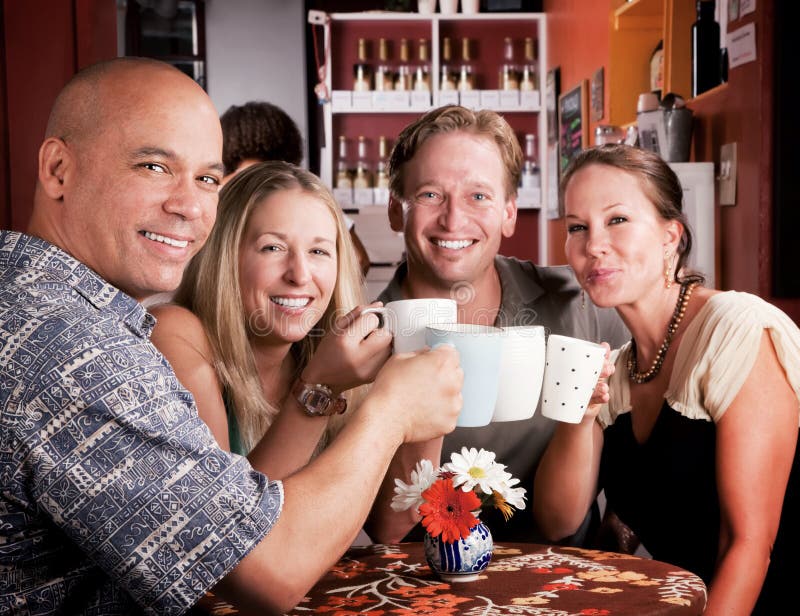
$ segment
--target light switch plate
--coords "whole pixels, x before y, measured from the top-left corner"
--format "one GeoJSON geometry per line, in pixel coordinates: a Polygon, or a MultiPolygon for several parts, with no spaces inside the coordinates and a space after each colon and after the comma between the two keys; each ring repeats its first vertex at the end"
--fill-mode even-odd
{"type": "Polygon", "coordinates": [[[737,157],[737,145],[735,142],[722,145],[720,153],[720,168],[718,177],[719,183],[719,202],[721,206],[733,206],[736,202],[737,157]]]}

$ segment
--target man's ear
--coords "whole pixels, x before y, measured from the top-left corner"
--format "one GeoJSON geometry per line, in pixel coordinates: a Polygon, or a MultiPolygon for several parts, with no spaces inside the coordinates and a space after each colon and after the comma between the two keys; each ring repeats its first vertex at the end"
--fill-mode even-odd
{"type": "Polygon", "coordinates": [[[396,232],[400,232],[404,231],[405,222],[404,218],[403,205],[401,201],[397,199],[392,195],[390,195],[388,210],[389,221],[391,229],[396,232]]]}
{"type": "Polygon", "coordinates": [[[501,226],[502,235],[507,238],[513,236],[517,217],[517,212],[516,197],[509,197],[503,209],[503,220],[501,226]]]}
{"type": "Polygon", "coordinates": [[[62,139],[51,137],[43,142],[39,150],[38,179],[48,197],[53,200],[61,200],[64,192],[64,184],[67,173],[71,170],[72,158],[70,150],[62,139]]]}

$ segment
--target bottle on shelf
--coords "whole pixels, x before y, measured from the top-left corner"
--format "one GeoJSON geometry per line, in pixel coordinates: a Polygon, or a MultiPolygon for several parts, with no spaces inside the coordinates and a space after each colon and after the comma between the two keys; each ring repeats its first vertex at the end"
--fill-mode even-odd
{"type": "Polygon", "coordinates": [[[392,90],[394,87],[394,76],[392,68],[388,63],[388,46],[385,38],[379,38],[379,63],[376,67],[375,72],[375,91],[383,91],[392,90]]]}
{"type": "Polygon", "coordinates": [[[520,90],[527,91],[539,90],[538,68],[536,50],[533,37],[525,37],[524,52],[525,61],[522,67],[520,78],[520,90]]]}
{"type": "Polygon", "coordinates": [[[720,25],[714,20],[715,7],[715,0],[696,0],[697,19],[692,26],[692,97],[696,96],[720,84],[721,80],[720,25]]]}
{"type": "Polygon", "coordinates": [[[660,40],[651,55],[650,62],[650,90],[657,95],[659,99],[661,99],[663,84],[663,40],[660,40]]]}
{"type": "Polygon", "coordinates": [[[354,66],[354,74],[353,91],[368,91],[372,89],[372,67],[367,63],[366,42],[365,38],[358,38],[358,52],[357,50],[358,61],[354,66]]]}
{"type": "Polygon", "coordinates": [[[456,90],[457,86],[457,79],[451,63],[452,61],[451,39],[448,37],[443,37],[442,52],[441,73],[439,86],[440,90],[456,90]]]}
{"type": "Polygon", "coordinates": [[[514,57],[513,40],[509,37],[505,37],[504,42],[504,61],[500,68],[499,75],[499,90],[519,90],[519,79],[518,70],[514,62],[514,57]]]}
{"type": "Polygon", "coordinates": [[[405,37],[400,40],[400,63],[397,68],[394,85],[394,89],[404,91],[411,90],[411,68],[409,64],[409,46],[408,41],[405,37]]]}
{"type": "Polygon", "coordinates": [[[460,91],[474,90],[474,81],[473,68],[471,63],[470,48],[470,39],[466,37],[462,39],[462,60],[459,69],[459,75],[457,85],[457,89],[460,91]]]}
{"type": "Polygon", "coordinates": [[[542,202],[540,169],[538,163],[538,159],[536,147],[536,135],[529,133],[524,135],[524,150],[523,167],[520,179],[520,183],[517,195],[517,204],[518,208],[540,208],[542,202]]]}
{"type": "Polygon", "coordinates": [[[525,135],[524,157],[524,161],[521,179],[521,188],[526,189],[534,188],[539,189],[541,185],[540,176],[540,172],[538,164],[538,158],[536,150],[536,136],[530,133],[525,135]]]}
{"type": "Polygon", "coordinates": [[[373,190],[373,204],[378,205],[388,205],[390,198],[388,164],[388,145],[386,136],[380,135],[378,145],[378,158],[375,173],[375,186],[373,190]]]}
{"type": "Polygon", "coordinates": [[[413,83],[413,90],[418,91],[431,91],[430,80],[430,68],[428,58],[428,47],[426,39],[419,39],[417,62],[414,68],[413,83]]]}
{"type": "Polygon", "coordinates": [[[388,147],[386,137],[382,135],[379,137],[378,154],[378,159],[376,167],[375,187],[379,189],[389,189],[388,158],[388,147]]]}
{"type": "Polygon", "coordinates": [[[373,183],[371,170],[366,155],[366,141],[364,136],[358,136],[357,159],[352,183],[353,189],[358,189],[371,188],[373,183]]]}
{"type": "Polygon", "coordinates": [[[347,141],[345,135],[340,135],[339,138],[337,169],[335,181],[335,189],[352,189],[353,185],[348,155],[347,141]]]}

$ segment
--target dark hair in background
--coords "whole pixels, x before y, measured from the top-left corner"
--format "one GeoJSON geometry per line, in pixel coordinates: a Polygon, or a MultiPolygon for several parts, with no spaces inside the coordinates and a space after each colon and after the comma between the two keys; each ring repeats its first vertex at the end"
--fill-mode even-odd
{"type": "Polygon", "coordinates": [[[684,231],[677,248],[678,259],[674,276],[676,282],[704,282],[704,277],[699,272],[683,271],[692,249],[692,233],[683,210],[683,189],[677,176],[668,164],[658,155],[650,151],[626,145],[608,144],[583,150],[572,161],[563,174],[559,188],[559,201],[563,208],[566,188],[576,172],[585,167],[593,164],[609,166],[632,174],[637,178],[645,195],[664,220],[676,220],[683,225],[684,231]]]}
{"type": "Polygon", "coordinates": [[[280,160],[299,165],[303,157],[303,141],[297,125],[282,109],[268,102],[251,101],[240,106],[232,105],[220,118],[223,134],[223,162],[226,173],[232,173],[245,159],[255,159],[261,161],[280,160]]]}

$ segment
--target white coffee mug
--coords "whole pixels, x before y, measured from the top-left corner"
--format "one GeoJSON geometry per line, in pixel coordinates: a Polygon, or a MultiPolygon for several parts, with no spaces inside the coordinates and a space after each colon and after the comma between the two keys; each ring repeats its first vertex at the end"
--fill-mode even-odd
{"type": "Polygon", "coordinates": [[[428,15],[433,13],[435,9],[436,5],[436,0],[417,0],[418,13],[428,15]]]}
{"type": "Polygon", "coordinates": [[[442,344],[452,344],[459,353],[460,365],[464,375],[462,390],[463,405],[457,420],[457,426],[468,427],[484,426],[490,423],[497,397],[502,349],[503,329],[491,326],[453,323],[427,326],[426,342],[432,348],[442,344]]]}
{"type": "Polygon", "coordinates": [[[542,395],[542,413],[545,417],[569,423],[580,423],[583,417],[601,372],[606,351],[604,346],[580,339],[557,335],[550,335],[546,344],[546,357],[542,395]]]}
{"type": "Polygon", "coordinates": [[[376,313],[381,317],[383,324],[393,334],[393,351],[397,353],[410,352],[420,350],[426,346],[426,326],[433,324],[457,323],[457,303],[451,299],[429,298],[417,299],[401,300],[390,302],[382,307],[371,307],[364,310],[361,314],[376,313]]]}
{"type": "Polygon", "coordinates": [[[461,0],[461,12],[464,14],[475,14],[479,12],[479,0],[461,0]]]}
{"type": "Polygon", "coordinates": [[[525,420],[532,417],[538,404],[542,386],[545,363],[545,334],[543,326],[516,326],[503,328],[503,344],[498,392],[492,422],[525,420]]]}
{"type": "Polygon", "coordinates": [[[439,13],[446,15],[451,15],[456,13],[458,5],[458,0],[439,0],[439,13]]]}

